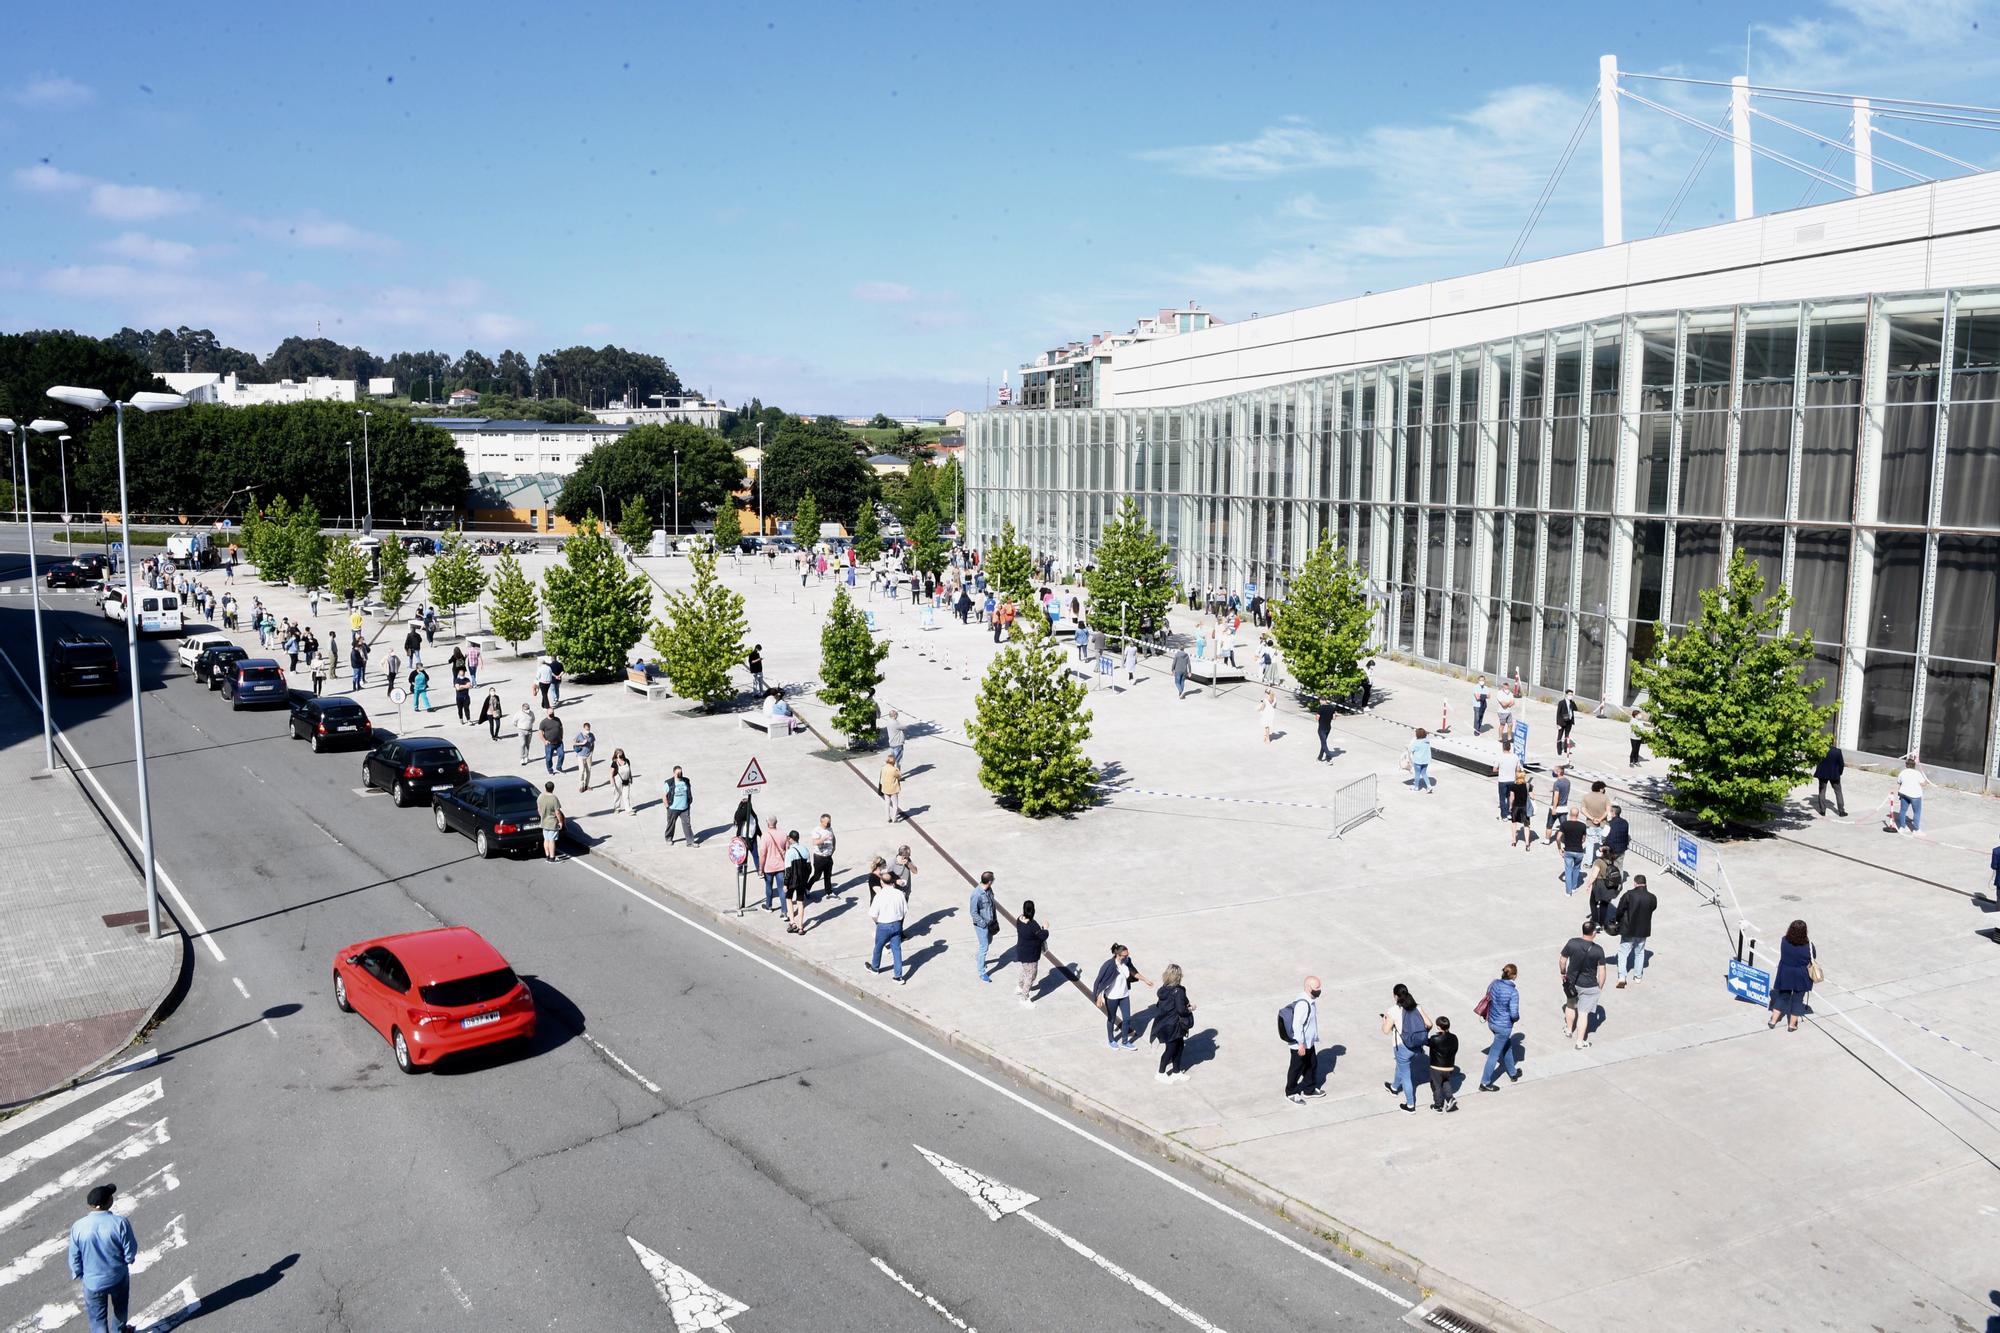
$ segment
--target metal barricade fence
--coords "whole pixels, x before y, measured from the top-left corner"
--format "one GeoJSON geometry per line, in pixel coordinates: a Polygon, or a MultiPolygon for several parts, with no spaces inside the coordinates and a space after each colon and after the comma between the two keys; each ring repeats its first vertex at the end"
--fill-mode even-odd
{"type": "Polygon", "coordinates": [[[1734,894],[1729,885],[1719,849],[1714,843],[1699,837],[1651,812],[1628,808],[1625,815],[1630,831],[1630,852],[1653,862],[1706,897],[1712,905],[1721,905],[1726,896],[1733,904],[1734,894]]]}
{"type": "Polygon", "coordinates": [[[1333,837],[1337,838],[1369,819],[1381,815],[1381,806],[1379,798],[1378,775],[1370,773],[1343,784],[1335,788],[1330,802],[1333,813],[1333,837]]]}

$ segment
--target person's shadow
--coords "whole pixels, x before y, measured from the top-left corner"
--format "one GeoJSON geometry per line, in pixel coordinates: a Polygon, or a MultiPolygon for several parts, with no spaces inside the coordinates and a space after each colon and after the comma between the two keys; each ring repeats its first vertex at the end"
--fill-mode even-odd
{"type": "Polygon", "coordinates": [[[1186,1039],[1183,1049],[1182,1065],[1183,1069],[1190,1069],[1216,1059],[1218,1030],[1210,1027],[1200,1031],[1191,1033],[1186,1039]]]}
{"type": "Polygon", "coordinates": [[[932,926],[941,920],[955,913],[956,908],[943,908],[934,911],[907,926],[903,932],[905,940],[927,936],[932,926]]]}
{"type": "Polygon", "coordinates": [[[240,1302],[260,1295],[281,1281],[285,1273],[298,1262],[300,1255],[292,1252],[261,1272],[237,1279],[214,1291],[199,1297],[198,1302],[148,1326],[144,1333],[164,1333],[240,1302]]]}
{"type": "Polygon", "coordinates": [[[922,949],[906,956],[904,960],[905,977],[913,977],[915,973],[932,959],[945,952],[949,947],[943,939],[931,943],[922,949]]]}

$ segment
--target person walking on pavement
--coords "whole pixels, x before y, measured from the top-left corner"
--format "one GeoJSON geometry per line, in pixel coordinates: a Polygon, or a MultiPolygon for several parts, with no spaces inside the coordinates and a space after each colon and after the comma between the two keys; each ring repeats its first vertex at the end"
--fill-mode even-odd
{"type": "Polygon", "coordinates": [[[1420,727],[1415,730],[1414,737],[1406,752],[1412,775],[1412,786],[1419,794],[1430,794],[1434,789],[1434,780],[1429,777],[1429,770],[1433,755],[1427,731],[1420,727]]]}
{"type": "Polygon", "coordinates": [[[1552,767],[1552,779],[1543,837],[1545,842],[1553,846],[1557,841],[1556,835],[1560,826],[1568,817],[1571,782],[1566,765],[1558,763],[1552,767]]]}
{"type": "Polygon", "coordinates": [[[886,741],[890,758],[899,766],[902,762],[906,740],[906,733],[897,709],[892,708],[887,711],[884,726],[886,741]]]}
{"type": "Polygon", "coordinates": [[[1509,846],[1520,845],[1525,850],[1532,850],[1535,836],[1531,826],[1532,810],[1532,786],[1527,769],[1516,761],[1514,765],[1510,791],[1513,836],[1509,846]]]}
{"type": "Polygon", "coordinates": [[[562,829],[566,820],[552,781],[547,781],[537,803],[537,811],[541,826],[545,859],[551,861],[558,859],[557,845],[562,829]]]}
{"type": "Polygon", "coordinates": [[[1331,699],[1321,698],[1316,707],[1316,727],[1318,742],[1317,762],[1331,762],[1334,756],[1329,743],[1330,730],[1336,715],[1336,705],[1331,699]]]}
{"type": "Polygon", "coordinates": [[[1479,736],[1482,732],[1489,696],[1487,684],[1482,674],[1477,680],[1473,694],[1473,714],[1474,736],[1479,736]]]}
{"type": "Polygon", "coordinates": [[[1563,698],[1558,702],[1556,710],[1557,740],[1557,753],[1567,756],[1573,748],[1572,734],[1577,716],[1577,712],[1573,689],[1566,689],[1563,698]]]}
{"type": "Polygon", "coordinates": [[[1259,719],[1264,743],[1269,744],[1272,738],[1272,732],[1277,722],[1277,710],[1274,692],[1267,689],[1259,709],[1259,719]]]}
{"type": "Polygon", "coordinates": [[[1182,1065],[1185,1042],[1192,1030],[1194,1006],[1188,999],[1183,983],[1183,970],[1179,965],[1170,963],[1163,971],[1156,997],[1151,1038],[1163,1047],[1155,1078],[1162,1082],[1187,1080],[1188,1076],[1182,1065]]]}
{"type": "Polygon", "coordinates": [[[1047,927],[1036,920],[1036,909],[1033,900],[1025,900],[1016,921],[1017,936],[1015,954],[1019,969],[1019,1002],[1024,1007],[1031,1007],[1037,978],[1049,933],[1047,927]]]}
{"type": "Polygon", "coordinates": [[[117,1186],[107,1183],[93,1187],[86,1197],[90,1211],[72,1225],[68,1233],[67,1252],[70,1275],[82,1283],[84,1308],[91,1333],[122,1333],[132,1327],[127,1321],[130,1299],[130,1270],[139,1255],[136,1237],[128,1219],[111,1211],[117,1186]]]}
{"type": "Polygon", "coordinates": [[[428,692],[429,677],[427,669],[418,664],[411,670],[409,681],[412,709],[426,712],[433,711],[428,692]]]}
{"type": "Polygon", "coordinates": [[[752,678],[753,693],[760,697],[767,693],[764,675],[764,660],[760,643],[753,646],[748,656],[746,664],[752,678]]]}
{"type": "Polygon", "coordinates": [[[901,819],[900,796],[902,788],[902,775],[895,756],[892,752],[886,759],[878,780],[878,787],[884,799],[887,816],[886,822],[893,823],[901,819]]]}
{"type": "Polygon", "coordinates": [[[1459,1107],[1456,1098],[1452,1091],[1452,1085],[1457,1073],[1456,1060],[1460,1040],[1452,1033],[1449,1017],[1440,1016],[1427,1043],[1430,1085],[1432,1098],[1431,1109],[1439,1113],[1455,1112],[1459,1107]]]}
{"type": "Polygon", "coordinates": [[[1599,854],[1591,863],[1591,869],[1586,882],[1587,896],[1591,906],[1591,918],[1598,923],[1600,930],[1614,931],[1616,923],[1616,905],[1623,882],[1623,875],[1615,859],[1611,857],[1600,847],[1599,854]]]}
{"type": "Polygon", "coordinates": [[[1482,1092],[1498,1091],[1495,1075],[1503,1069],[1512,1082],[1520,1078],[1514,1046],[1514,1033],[1520,1019],[1519,995],[1516,980],[1519,971],[1514,963],[1504,965],[1498,978],[1489,984],[1480,1006],[1475,1007],[1476,1014],[1483,1005],[1483,1015],[1492,1038],[1478,1090],[1482,1092]]]}
{"type": "Polygon", "coordinates": [[[1128,686],[1135,684],[1138,661],[1138,651],[1135,642],[1128,639],[1124,646],[1122,654],[1122,663],[1127,679],[1128,686]]]}
{"type": "Polygon", "coordinates": [[[473,641],[466,650],[464,664],[467,673],[475,687],[482,660],[482,652],[478,641],[473,641]]]}
{"type": "Polygon", "coordinates": [[[564,726],[558,715],[551,709],[546,712],[538,728],[543,741],[545,769],[550,774],[567,771],[564,746],[564,726]]]}
{"type": "Polygon", "coordinates": [[[1635,706],[1631,711],[1628,721],[1628,731],[1629,747],[1628,766],[1635,767],[1641,763],[1640,753],[1643,742],[1642,729],[1649,725],[1650,719],[1642,708],[1635,706]]]}
{"type": "Polygon", "coordinates": [[[404,651],[413,665],[420,660],[421,650],[425,640],[413,621],[403,641],[404,651]]]}
{"type": "Polygon", "coordinates": [[[608,777],[614,800],[612,812],[624,811],[629,816],[636,816],[636,810],[632,798],[632,770],[630,762],[622,747],[615,747],[609,760],[608,777]]]}
{"type": "Polygon", "coordinates": [[[470,725],[472,721],[471,708],[471,697],[472,681],[462,666],[454,670],[453,678],[454,698],[457,716],[461,724],[470,725]]]}
{"type": "Polygon", "coordinates": [[[811,857],[812,877],[808,884],[808,891],[814,882],[822,884],[821,897],[822,901],[836,893],[833,877],[836,838],[831,815],[824,812],[808,835],[811,857]]]}
{"type": "Polygon", "coordinates": [[[784,873],[784,893],[786,909],[787,933],[805,934],[805,904],[812,876],[810,861],[797,830],[792,830],[786,838],[786,859],[784,873]]]}
{"type": "Polygon", "coordinates": [[[1296,1104],[1324,1095],[1320,1082],[1317,1055],[1319,1033],[1317,1019],[1317,1002],[1322,992],[1322,984],[1317,976],[1304,977],[1300,994],[1282,1013],[1282,1034],[1289,1047],[1285,1092],[1286,1098],[1296,1104]]]}
{"type": "Polygon", "coordinates": [[[402,661],[392,649],[385,663],[385,695],[393,693],[395,689],[402,665],[402,661]]]}
{"type": "Polygon", "coordinates": [[[496,742],[500,739],[500,731],[504,716],[504,707],[496,688],[489,687],[488,692],[483,700],[476,721],[484,724],[488,727],[490,739],[496,742]]]}
{"type": "Polygon", "coordinates": [[[549,659],[550,679],[550,687],[555,707],[560,707],[562,696],[562,687],[565,670],[564,665],[559,657],[551,655],[549,659]]]}
{"type": "Polygon", "coordinates": [[[466,664],[466,655],[462,645],[454,645],[453,650],[447,660],[448,669],[455,674],[464,668],[466,664]]]}
{"type": "Polygon", "coordinates": [[[1392,988],[1393,1008],[1382,1013],[1382,1033],[1391,1038],[1395,1061],[1394,1079],[1384,1084],[1386,1090],[1402,1094],[1404,1111],[1416,1110],[1416,1089],[1414,1080],[1413,1057],[1425,1048],[1431,1025],[1405,984],[1399,982],[1392,988]]]}
{"type": "Polygon", "coordinates": [[[1896,797],[1897,809],[1895,820],[1896,827],[1906,835],[1917,835],[1920,831],[1924,790],[1932,783],[1919,765],[1918,756],[1911,754],[1905,758],[1903,768],[1898,772],[1896,797]]]}
{"type": "Polygon", "coordinates": [[[1186,690],[1186,682],[1191,669],[1191,663],[1185,647],[1177,647],[1171,662],[1171,672],[1175,687],[1177,698],[1184,698],[1186,690]]]}
{"type": "Polygon", "coordinates": [[[547,711],[551,706],[550,692],[553,681],[553,675],[550,658],[545,655],[538,660],[535,671],[534,686],[539,696],[540,707],[547,711]]]}
{"type": "Polygon", "coordinates": [[[328,676],[328,670],[324,659],[317,659],[312,662],[309,674],[311,682],[312,694],[317,697],[323,692],[328,676]]]}
{"type": "Polygon", "coordinates": [[[1768,1027],[1775,1027],[1781,1016],[1786,1018],[1788,1031],[1796,1031],[1805,1010],[1806,998],[1821,977],[1815,948],[1810,941],[1807,925],[1803,920],[1793,920],[1781,941],[1779,966],[1774,977],[1768,1027]]]}
{"type": "Polygon", "coordinates": [[[1589,1047],[1589,1029],[1601,999],[1601,990],[1606,972],[1606,955],[1596,941],[1597,924],[1587,919],[1580,928],[1580,934],[1567,942],[1559,954],[1558,971],[1564,990],[1565,1031],[1574,1041],[1577,1050],[1589,1047]]]}
{"type": "Polygon", "coordinates": [[[890,948],[894,978],[897,984],[906,984],[907,978],[903,969],[902,940],[909,900],[906,892],[898,887],[877,857],[876,867],[871,873],[878,881],[868,909],[870,918],[874,923],[874,940],[870,958],[866,966],[871,973],[879,973],[881,952],[885,944],[890,948]]]}
{"type": "Polygon", "coordinates": [[[1566,896],[1573,896],[1582,884],[1587,829],[1581,820],[1566,817],[1559,826],[1557,841],[1560,846],[1563,864],[1557,876],[1564,884],[1566,896]]]}
{"type": "Polygon", "coordinates": [[[524,700],[514,719],[514,728],[520,744],[520,758],[523,765],[530,761],[532,739],[536,731],[536,723],[531,701],[524,700]]]}
{"type": "Polygon", "coordinates": [[[1837,817],[1847,818],[1842,781],[1844,770],[1844,756],[1838,745],[1831,745],[1815,766],[1813,775],[1817,784],[1816,809],[1819,817],[1826,817],[1826,798],[1830,786],[1835,798],[1837,817]]]}
{"type": "Polygon", "coordinates": [[[581,777],[579,792],[587,792],[590,786],[596,738],[590,723],[582,723],[571,747],[579,760],[581,777]]]}
{"type": "MultiPolygon", "coordinates": [[[[680,828],[684,845],[692,847],[695,843],[691,812],[692,796],[691,780],[685,775],[681,766],[676,765],[663,783],[662,805],[666,813],[665,842],[673,844],[676,826],[680,828]]],[[[754,837],[755,831],[753,820],[750,832],[754,837]]]]}
{"type": "Polygon", "coordinates": [[[1648,942],[1658,898],[1647,888],[1646,875],[1633,876],[1630,887],[1619,901],[1615,910],[1616,928],[1620,937],[1616,955],[1617,977],[1616,988],[1626,988],[1628,980],[1635,982],[1643,979],[1648,942]]]}
{"type": "Polygon", "coordinates": [[[779,831],[778,820],[772,816],[759,840],[758,851],[758,867],[764,881],[764,894],[761,906],[766,911],[782,910],[782,877],[786,859],[785,842],[779,831]]]}
{"type": "Polygon", "coordinates": [[[998,908],[993,889],[994,875],[991,870],[982,872],[968,902],[968,917],[974,931],[976,971],[981,982],[991,984],[987,963],[992,935],[998,921],[998,908]]]}
{"type": "Polygon", "coordinates": [[[1134,981],[1151,987],[1153,983],[1143,978],[1125,945],[1112,943],[1108,960],[1100,966],[1092,988],[1093,1000],[1106,1016],[1108,1046],[1128,1050],[1137,1049],[1137,1031],[1131,1024],[1131,989],[1134,981]]]}
{"type": "Polygon", "coordinates": [[[366,675],[367,651],[358,634],[352,641],[350,651],[351,691],[357,693],[362,689],[366,675]]]}
{"type": "Polygon", "coordinates": [[[1504,821],[1510,821],[1512,813],[1512,783],[1515,760],[1512,755],[1504,754],[1494,765],[1492,772],[1496,785],[1498,812],[1497,818],[1504,821]]]}

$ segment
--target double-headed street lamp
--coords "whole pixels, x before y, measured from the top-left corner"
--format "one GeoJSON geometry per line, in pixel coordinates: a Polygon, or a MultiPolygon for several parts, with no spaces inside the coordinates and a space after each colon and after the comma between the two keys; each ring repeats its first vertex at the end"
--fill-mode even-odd
{"type": "Polygon", "coordinates": [[[72,519],[67,490],[66,463],[66,446],[71,437],[66,434],[59,434],[58,438],[63,512],[64,538],[66,553],[73,555],[73,534],[70,527],[72,519]]]}
{"type": "Polygon", "coordinates": [[[45,418],[19,424],[7,418],[0,418],[0,429],[16,437],[9,445],[18,444],[19,466],[18,475],[22,485],[22,498],[27,520],[27,542],[29,561],[45,750],[45,771],[52,772],[54,767],[53,734],[39,592],[40,586],[33,520],[31,484],[27,440],[29,431],[45,434],[63,431],[65,423],[45,418]]]}
{"type": "Polygon", "coordinates": [[[364,441],[364,496],[366,503],[365,523],[363,529],[364,535],[372,533],[372,468],[370,464],[368,434],[369,419],[374,413],[363,409],[358,414],[362,419],[364,441]]]}
{"type": "Polygon", "coordinates": [[[353,471],[352,441],[348,440],[344,442],[347,452],[347,462],[350,497],[350,528],[358,530],[358,517],[357,513],[355,481],[353,471]]]}
{"type": "Polygon", "coordinates": [[[680,507],[680,492],[678,476],[679,455],[680,451],[677,446],[674,451],[674,469],[673,473],[674,505],[673,534],[678,537],[680,507]]]}
{"type": "Polygon", "coordinates": [[[138,613],[131,558],[132,549],[122,413],[129,406],[147,413],[179,409],[189,404],[183,395],[148,391],[133,394],[129,401],[114,402],[102,390],[58,385],[48,391],[49,398],[91,411],[100,411],[109,406],[115,407],[119,496],[125,580],[128,663],[133,711],[133,728],[149,933],[154,939],[160,936],[158,887],[151,820],[148,769],[143,730],[142,693],[137,650],[138,613]]]}

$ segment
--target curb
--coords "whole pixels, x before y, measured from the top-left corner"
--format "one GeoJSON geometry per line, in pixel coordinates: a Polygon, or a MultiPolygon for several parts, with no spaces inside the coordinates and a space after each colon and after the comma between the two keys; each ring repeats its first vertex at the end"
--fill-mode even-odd
{"type": "MultiPolygon", "coordinates": [[[[50,1096],[80,1086],[121,1060],[139,1037],[178,1005],[192,984],[192,940],[177,916],[173,916],[180,947],[178,960],[168,982],[155,998],[143,1007],[143,1015],[130,1031],[105,1053],[95,1057],[68,1076],[35,1093],[0,1104],[0,1132],[4,1132],[9,1117],[50,1096]]],[[[172,917],[172,907],[162,899],[161,909],[172,917]]]]}
{"type": "Polygon", "coordinates": [[[897,1018],[919,1028],[954,1052],[969,1057],[1149,1153],[1185,1167],[1279,1219],[1309,1232],[1312,1239],[1418,1287],[1422,1296],[1440,1295],[1460,1310],[1510,1333],[1560,1333],[1556,1328],[1456,1280],[1388,1242],[1355,1229],[1327,1213],[1036,1070],[910,1010],[885,1003],[880,995],[825,967],[747,929],[740,916],[678,890],[595,845],[587,849],[589,856],[672,898],[737,938],[778,951],[790,964],[810,972],[817,984],[833,988],[852,1000],[887,1010],[897,1018]]]}

